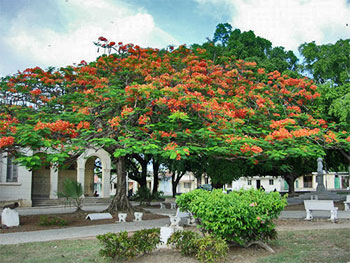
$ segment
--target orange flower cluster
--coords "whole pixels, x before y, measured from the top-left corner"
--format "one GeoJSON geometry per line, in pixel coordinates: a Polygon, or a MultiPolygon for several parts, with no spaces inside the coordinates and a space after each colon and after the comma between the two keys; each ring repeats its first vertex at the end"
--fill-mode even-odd
{"type": "Polygon", "coordinates": [[[270,124],[270,128],[275,129],[273,128],[283,127],[290,124],[294,124],[296,123],[294,119],[284,119],[277,121],[271,120],[272,123],[270,124]]]}
{"type": "Polygon", "coordinates": [[[295,137],[302,137],[315,135],[319,133],[320,131],[319,127],[314,129],[303,129],[292,131],[291,134],[295,137]]]}
{"type": "Polygon", "coordinates": [[[10,115],[6,114],[0,114],[0,117],[5,119],[0,121],[0,132],[1,134],[5,134],[8,130],[13,133],[16,133],[16,128],[15,126],[11,126],[11,124],[18,123],[18,120],[16,118],[12,118],[10,115]]]}
{"type": "Polygon", "coordinates": [[[176,144],[178,143],[172,142],[168,144],[167,144],[165,148],[164,146],[164,149],[165,151],[170,150],[171,151],[176,149],[178,145],[176,144]]]}
{"type": "Polygon", "coordinates": [[[328,130],[327,135],[324,135],[325,141],[328,143],[335,142],[333,141],[338,141],[336,137],[336,134],[334,132],[330,131],[329,132],[328,130]]]}
{"type": "Polygon", "coordinates": [[[176,138],[177,136],[178,135],[174,132],[171,132],[167,133],[169,132],[159,131],[159,133],[161,136],[162,137],[172,137],[176,138]]]}
{"type": "Polygon", "coordinates": [[[36,96],[41,94],[42,93],[40,89],[35,89],[29,92],[33,95],[37,95],[36,96]]]}
{"type": "Polygon", "coordinates": [[[108,123],[112,126],[110,127],[117,128],[119,126],[120,122],[120,117],[117,116],[109,120],[108,119],[108,123]]]}
{"type": "Polygon", "coordinates": [[[90,122],[85,121],[81,121],[77,126],[77,130],[79,130],[83,128],[84,129],[89,129],[90,127],[90,122]]]}
{"type": "Polygon", "coordinates": [[[293,136],[288,130],[284,128],[280,128],[279,130],[275,130],[271,135],[271,136],[266,136],[267,141],[269,139],[283,140],[284,139],[292,138],[293,136]],[[272,138],[270,137],[272,136],[272,138]]]}
{"type": "Polygon", "coordinates": [[[43,123],[40,121],[38,122],[34,128],[35,131],[40,130],[47,128],[51,130],[51,132],[59,132],[64,135],[67,134],[71,137],[73,138],[77,136],[78,135],[74,129],[74,124],[67,122],[69,121],[58,120],[58,121],[51,123],[43,123]]]}
{"type": "Polygon", "coordinates": [[[8,137],[4,137],[0,138],[0,148],[3,148],[14,144],[14,137],[10,136],[8,137]]]}
{"type": "Polygon", "coordinates": [[[301,110],[299,106],[287,106],[287,110],[291,111],[295,111],[296,112],[301,113],[301,110]]]}
{"type": "Polygon", "coordinates": [[[133,108],[130,108],[126,106],[127,107],[124,107],[121,113],[122,118],[123,117],[128,115],[132,113],[133,112],[133,108]]]}
{"type": "MultiPolygon", "coordinates": [[[[88,107],[86,107],[79,109],[78,112],[79,113],[86,115],[90,115],[90,112],[88,107]]],[[[74,109],[73,110],[74,112],[74,109]]]]}
{"type": "Polygon", "coordinates": [[[138,123],[141,125],[147,124],[150,120],[150,117],[149,117],[145,115],[141,115],[138,120],[138,123]]]}
{"type": "Polygon", "coordinates": [[[240,149],[242,153],[251,152],[257,154],[262,152],[264,150],[260,147],[256,146],[255,145],[251,146],[249,144],[245,143],[240,147],[240,149]]]}

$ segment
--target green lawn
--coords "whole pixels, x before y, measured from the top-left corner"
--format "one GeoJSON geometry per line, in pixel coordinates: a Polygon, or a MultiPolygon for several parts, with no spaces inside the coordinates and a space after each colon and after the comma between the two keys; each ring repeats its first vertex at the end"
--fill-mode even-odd
{"type": "MultiPolygon", "coordinates": [[[[261,263],[310,263],[314,262],[321,263],[346,263],[350,262],[350,229],[341,229],[337,230],[320,230],[306,231],[280,232],[278,240],[274,241],[270,244],[277,253],[266,257],[259,257],[251,258],[252,262],[261,263]]],[[[13,245],[0,245],[0,262],[13,262],[34,263],[47,262],[51,263],[62,262],[111,262],[100,257],[98,253],[100,246],[98,240],[66,240],[62,241],[42,242],[13,245]]],[[[234,258],[235,255],[231,252],[228,258],[234,258]]],[[[226,262],[235,262],[228,259],[226,262]]],[[[249,248],[256,251],[256,248],[249,248]]],[[[240,251],[235,250],[235,254],[240,251]]]]}
{"type": "Polygon", "coordinates": [[[333,230],[321,230],[285,232],[279,232],[278,240],[271,242],[271,245],[277,253],[273,255],[256,260],[260,263],[304,263],[346,263],[350,262],[350,229],[335,229],[333,230]]]}

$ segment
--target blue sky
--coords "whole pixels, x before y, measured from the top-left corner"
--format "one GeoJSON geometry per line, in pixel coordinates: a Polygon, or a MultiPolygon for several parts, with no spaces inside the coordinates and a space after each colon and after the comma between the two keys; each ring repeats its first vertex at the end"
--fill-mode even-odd
{"type": "Polygon", "coordinates": [[[40,66],[44,68],[51,66],[58,67],[80,62],[81,60],[92,61],[97,55],[93,42],[101,35],[112,41],[128,43],[132,42],[139,45],[162,48],[170,44],[177,45],[182,44],[203,43],[207,37],[212,38],[217,24],[228,22],[235,28],[239,28],[243,31],[252,30],[258,35],[271,41],[274,46],[282,46],[297,52],[297,47],[304,42],[316,41],[316,44],[333,43],[339,39],[350,38],[350,0],[344,0],[127,0],[0,0],[0,76],[11,74],[29,67],[40,66]]]}

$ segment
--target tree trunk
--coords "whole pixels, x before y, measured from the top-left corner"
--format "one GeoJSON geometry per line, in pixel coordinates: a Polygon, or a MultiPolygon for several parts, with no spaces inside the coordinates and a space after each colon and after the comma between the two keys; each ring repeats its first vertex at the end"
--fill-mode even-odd
{"type": "Polygon", "coordinates": [[[176,191],[177,183],[175,183],[176,180],[175,179],[176,173],[175,172],[173,173],[171,179],[172,177],[172,196],[175,197],[176,195],[176,191]]]}
{"type": "Polygon", "coordinates": [[[291,196],[295,196],[295,192],[294,183],[297,177],[296,177],[292,175],[288,175],[284,177],[284,178],[288,185],[289,187],[288,194],[291,198],[291,196]]]}
{"type": "Polygon", "coordinates": [[[116,159],[117,175],[117,184],[116,193],[107,209],[107,211],[111,212],[120,211],[126,212],[130,212],[134,211],[127,197],[126,177],[125,162],[126,157],[120,157],[116,159]]]}
{"type": "Polygon", "coordinates": [[[179,172],[176,177],[176,170],[172,175],[172,187],[173,195],[171,196],[175,197],[177,192],[177,190],[176,189],[179,182],[185,173],[186,172],[179,172]]]}
{"type": "Polygon", "coordinates": [[[158,175],[159,171],[159,163],[155,160],[153,158],[153,177],[154,179],[153,188],[152,192],[154,196],[158,191],[159,179],[158,175]]]}

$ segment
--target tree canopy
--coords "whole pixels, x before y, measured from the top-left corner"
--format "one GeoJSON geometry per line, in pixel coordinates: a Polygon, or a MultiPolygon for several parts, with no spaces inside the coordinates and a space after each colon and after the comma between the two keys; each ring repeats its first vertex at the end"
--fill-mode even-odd
{"type": "Polygon", "coordinates": [[[30,168],[40,167],[45,162],[62,164],[71,156],[77,156],[88,147],[105,149],[109,153],[118,170],[119,200],[118,210],[128,207],[125,195],[125,158],[137,154],[156,156],[177,161],[201,157],[224,161],[243,160],[248,165],[265,165],[271,161],[281,161],[291,158],[316,158],[323,155],[325,147],[350,146],[350,132],[334,129],[333,125],[322,118],[317,109],[317,102],[320,96],[312,80],[305,78],[292,78],[277,71],[269,72],[255,63],[223,55],[219,64],[209,59],[207,50],[199,48],[192,50],[183,46],[161,50],[111,42],[101,37],[98,45],[117,52],[103,56],[88,64],[84,61],[75,66],[44,70],[40,68],[33,68],[2,79],[0,83],[0,114],[1,130],[0,147],[14,155],[20,163],[30,168]],[[22,149],[44,152],[46,158],[26,155],[22,149]]]}

